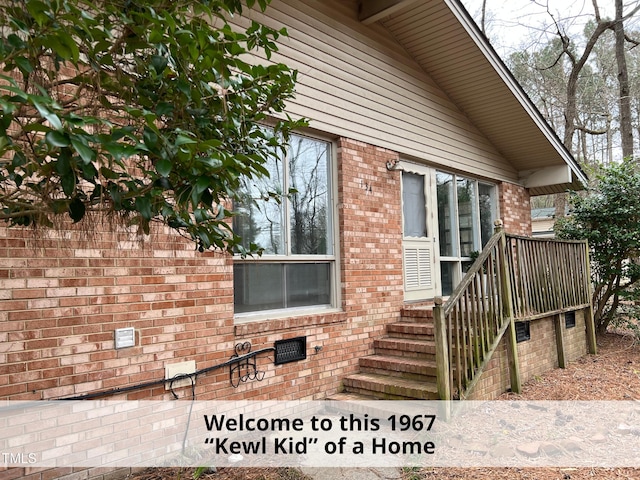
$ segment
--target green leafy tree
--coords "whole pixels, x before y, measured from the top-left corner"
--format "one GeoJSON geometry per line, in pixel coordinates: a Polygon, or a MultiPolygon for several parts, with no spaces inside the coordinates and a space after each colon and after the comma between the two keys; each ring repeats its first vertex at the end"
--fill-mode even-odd
{"type": "Polygon", "coordinates": [[[634,303],[624,301],[639,298],[640,289],[640,172],[633,160],[627,160],[619,164],[612,164],[604,168],[598,178],[597,186],[589,190],[586,196],[574,193],[570,197],[572,207],[570,216],[559,220],[554,227],[558,237],[568,239],[588,239],[592,265],[594,320],[599,331],[603,333],[615,318],[621,306],[627,314],[635,315],[634,309],[628,309],[634,303]]]}
{"type": "Polygon", "coordinates": [[[120,224],[148,233],[153,222],[162,223],[193,240],[201,250],[212,248],[249,254],[260,251],[256,244],[244,248],[230,227],[231,208],[243,180],[269,175],[264,165],[284,147],[290,131],[304,123],[284,116],[285,101],[293,96],[296,72],[270,60],[279,36],[287,34],[246,19],[236,23],[246,27],[233,29],[230,22],[247,8],[267,8],[268,0],[5,0],[0,15],[0,218],[11,225],[51,228],[67,215],[74,222],[115,220],[120,224]],[[276,116],[280,118],[269,130],[260,125],[276,116]]]}

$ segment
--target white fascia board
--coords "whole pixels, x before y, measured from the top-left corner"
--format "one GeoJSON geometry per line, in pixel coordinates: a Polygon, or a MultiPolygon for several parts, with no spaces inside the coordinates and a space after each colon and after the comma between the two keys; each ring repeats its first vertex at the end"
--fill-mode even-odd
{"type": "Polygon", "coordinates": [[[512,93],[555,149],[580,183],[587,186],[588,180],[569,151],[565,148],[555,132],[546,121],[508,69],[493,48],[466,11],[459,0],[444,0],[444,1],[495,70],[505,83],[512,93]]]}
{"type": "Polygon", "coordinates": [[[568,165],[559,165],[532,171],[523,171],[519,172],[520,179],[525,187],[529,189],[539,187],[544,187],[563,184],[568,184],[572,183],[572,171],[568,165]]]}

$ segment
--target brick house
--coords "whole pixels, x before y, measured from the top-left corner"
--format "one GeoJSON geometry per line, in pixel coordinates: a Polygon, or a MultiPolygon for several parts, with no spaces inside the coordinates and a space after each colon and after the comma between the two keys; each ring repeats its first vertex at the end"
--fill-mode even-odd
{"type": "MultiPolygon", "coordinates": [[[[384,336],[389,326],[423,315],[410,307],[453,293],[472,257],[491,237],[494,219],[502,219],[507,233],[531,235],[530,196],[579,188],[586,178],[457,0],[408,1],[404,0],[274,0],[265,14],[252,11],[247,15],[267,24],[286,27],[290,37],[282,40],[277,59],[299,70],[296,99],[290,103],[289,114],[309,118],[311,127],[293,137],[287,158],[268,166],[278,187],[296,187],[299,195],[280,206],[269,204],[260,209],[240,206],[244,214],[234,225],[249,240],[260,242],[267,250],[262,258],[244,260],[210,252],[201,253],[167,230],[158,229],[145,239],[107,226],[100,232],[61,230],[42,235],[15,228],[0,228],[0,399],[33,400],[91,396],[102,392],[134,399],[170,398],[162,380],[172,372],[193,373],[227,361],[239,345],[249,341],[253,351],[272,347],[276,341],[304,338],[304,360],[275,365],[272,356],[255,356],[262,381],[230,382],[228,368],[198,376],[195,388],[199,399],[322,399],[343,390],[345,378],[360,371],[359,359],[374,354],[374,340],[384,336]],[[117,349],[116,338],[132,345],[117,349]]],[[[532,360],[522,368],[526,378],[558,365],[553,323],[540,321],[531,325],[532,342],[521,347],[521,357],[530,351],[532,360]]],[[[480,391],[488,399],[508,387],[499,354],[480,391]]],[[[578,329],[569,337],[568,358],[585,354],[585,311],[578,311],[578,329]]],[[[403,325],[398,337],[424,333],[403,325]]]]}

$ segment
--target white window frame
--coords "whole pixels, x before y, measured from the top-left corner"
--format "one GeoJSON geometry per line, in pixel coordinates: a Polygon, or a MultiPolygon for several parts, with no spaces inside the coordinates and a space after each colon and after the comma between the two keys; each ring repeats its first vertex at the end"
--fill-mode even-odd
{"type": "MultiPolygon", "coordinates": [[[[497,193],[498,185],[494,182],[483,180],[462,174],[437,169],[436,174],[436,180],[438,172],[447,175],[451,175],[455,187],[459,178],[471,181],[475,184],[476,199],[473,206],[473,217],[476,221],[476,225],[474,225],[473,237],[474,251],[480,251],[482,248],[479,191],[479,184],[491,187],[492,220],[499,218],[499,209],[497,193]]],[[[463,269],[463,264],[472,260],[471,256],[462,256],[459,231],[460,227],[459,223],[458,196],[457,187],[453,189],[453,208],[452,216],[455,220],[455,227],[453,241],[456,241],[455,248],[459,255],[443,256],[438,254],[438,261],[441,275],[444,270],[443,263],[455,264],[453,274],[453,289],[461,281],[464,274],[463,269]]],[[[445,286],[441,276],[440,280],[443,295],[445,286]]],[[[440,224],[440,219],[438,219],[438,229],[440,224]]]]}
{"type": "MultiPolygon", "coordinates": [[[[259,257],[243,259],[234,256],[234,263],[251,264],[282,264],[328,263],[330,271],[330,303],[325,305],[314,305],[299,307],[292,307],[248,312],[234,313],[234,322],[237,324],[270,319],[315,314],[320,314],[340,311],[339,305],[341,305],[340,284],[339,247],[337,187],[338,183],[337,172],[337,145],[334,139],[298,132],[294,132],[296,136],[327,143],[330,150],[327,180],[328,180],[327,190],[329,197],[328,203],[329,209],[328,240],[331,245],[331,254],[323,255],[313,255],[291,254],[291,221],[288,200],[285,207],[283,227],[286,232],[285,247],[287,254],[264,254],[259,257]]],[[[288,183],[289,177],[289,168],[287,159],[283,159],[284,177],[288,183]]],[[[234,292],[234,307],[235,305],[235,290],[234,292]]],[[[287,184],[284,191],[288,190],[287,184]]]]}

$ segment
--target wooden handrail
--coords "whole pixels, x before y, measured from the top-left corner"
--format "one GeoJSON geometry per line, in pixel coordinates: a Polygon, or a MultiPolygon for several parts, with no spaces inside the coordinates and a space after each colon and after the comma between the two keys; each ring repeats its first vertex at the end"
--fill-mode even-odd
{"type": "Polygon", "coordinates": [[[482,269],[483,264],[488,258],[491,253],[491,249],[495,247],[500,241],[503,232],[498,232],[493,235],[460,282],[449,297],[444,307],[444,314],[447,315],[450,313],[453,306],[463,294],[467,287],[472,282],[475,275],[477,273],[482,269]]]}
{"type": "MultiPolygon", "coordinates": [[[[553,314],[590,305],[588,248],[585,241],[561,241],[550,239],[537,239],[505,234],[500,223],[496,222],[496,231],[444,305],[438,298],[434,309],[438,386],[440,399],[467,398],[473,389],[504,335],[507,334],[512,391],[520,391],[520,381],[514,322],[553,314]]],[[[588,327],[589,351],[595,351],[590,331],[588,327]]]]}

